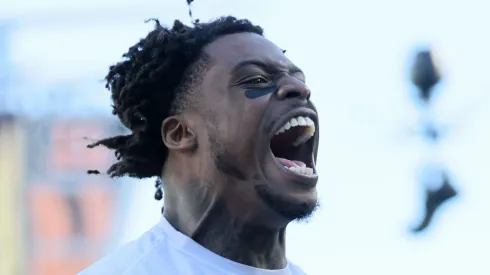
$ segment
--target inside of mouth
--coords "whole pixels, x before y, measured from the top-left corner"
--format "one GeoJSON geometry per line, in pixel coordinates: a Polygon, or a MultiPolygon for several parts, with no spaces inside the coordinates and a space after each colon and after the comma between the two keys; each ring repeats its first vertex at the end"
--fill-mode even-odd
{"type": "Polygon", "coordinates": [[[296,146],[294,145],[295,141],[304,134],[307,130],[307,126],[297,126],[286,131],[282,133],[275,135],[272,139],[270,145],[271,150],[274,156],[283,165],[288,168],[296,166],[301,167],[306,167],[313,168],[312,157],[313,138],[311,138],[307,141],[296,146]]]}

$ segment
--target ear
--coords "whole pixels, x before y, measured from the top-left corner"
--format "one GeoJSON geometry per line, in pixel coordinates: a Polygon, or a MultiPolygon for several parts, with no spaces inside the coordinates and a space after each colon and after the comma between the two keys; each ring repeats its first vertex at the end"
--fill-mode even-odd
{"type": "Polygon", "coordinates": [[[194,131],[188,127],[182,117],[176,116],[172,116],[167,118],[162,122],[161,133],[162,138],[164,143],[169,150],[191,150],[197,146],[197,138],[194,131]]]}

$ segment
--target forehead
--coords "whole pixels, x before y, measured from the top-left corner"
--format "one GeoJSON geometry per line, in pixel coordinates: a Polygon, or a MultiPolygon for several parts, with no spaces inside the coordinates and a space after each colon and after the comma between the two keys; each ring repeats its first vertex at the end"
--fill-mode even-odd
{"type": "Polygon", "coordinates": [[[282,49],[281,49],[269,40],[255,33],[239,33],[222,36],[205,47],[204,51],[210,56],[214,64],[219,66],[223,66],[228,68],[232,68],[236,65],[244,61],[260,61],[280,67],[288,67],[292,64],[284,54],[282,49]]]}

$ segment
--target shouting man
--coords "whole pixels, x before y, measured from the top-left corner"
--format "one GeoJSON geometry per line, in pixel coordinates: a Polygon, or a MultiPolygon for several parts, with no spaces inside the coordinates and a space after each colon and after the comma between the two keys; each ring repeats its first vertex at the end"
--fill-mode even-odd
{"type": "Polygon", "coordinates": [[[157,21],[155,29],[123,55],[123,61],[111,67],[107,77],[107,86],[112,93],[113,111],[132,134],[103,139],[90,147],[102,145],[115,150],[118,161],[107,171],[111,177],[128,176],[139,178],[157,177],[163,181],[164,209],[161,221],[141,237],[83,271],[81,275],[154,275],[203,274],[207,275],[228,274],[305,274],[285,258],[285,229],[291,221],[308,217],[317,207],[317,176],[315,166],[319,137],[317,112],[310,101],[310,91],[305,84],[305,74],[285,56],[284,51],[265,38],[261,27],[233,17],[224,17],[208,23],[197,23],[191,28],[176,20],[172,28],[166,28],[157,21]]]}

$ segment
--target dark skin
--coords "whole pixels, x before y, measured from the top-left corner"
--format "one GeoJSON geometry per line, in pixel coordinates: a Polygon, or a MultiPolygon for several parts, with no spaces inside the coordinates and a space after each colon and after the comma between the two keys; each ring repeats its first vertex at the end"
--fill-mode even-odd
{"type": "MultiPolygon", "coordinates": [[[[236,262],[264,269],[280,269],[286,267],[285,246],[285,228],[293,220],[311,214],[317,205],[316,176],[300,176],[284,170],[275,160],[270,150],[270,139],[291,114],[309,114],[318,126],[315,109],[309,101],[310,92],[305,84],[305,75],[284,54],[282,50],[264,37],[249,33],[240,33],[221,37],[205,47],[204,52],[210,59],[210,64],[197,91],[198,104],[177,115],[166,118],[162,124],[162,138],[170,153],[163,174],[165,184],[164,215],[175,228],[211,251],[236,262]],[[252,89],[265,89],[276,86],[273,92],[252,99],[245,96],[245,91],[252,89]]],[[[317,129],[314,145],[310,154],[313,163],[316,159],[319,135],[317,129]]]]}

